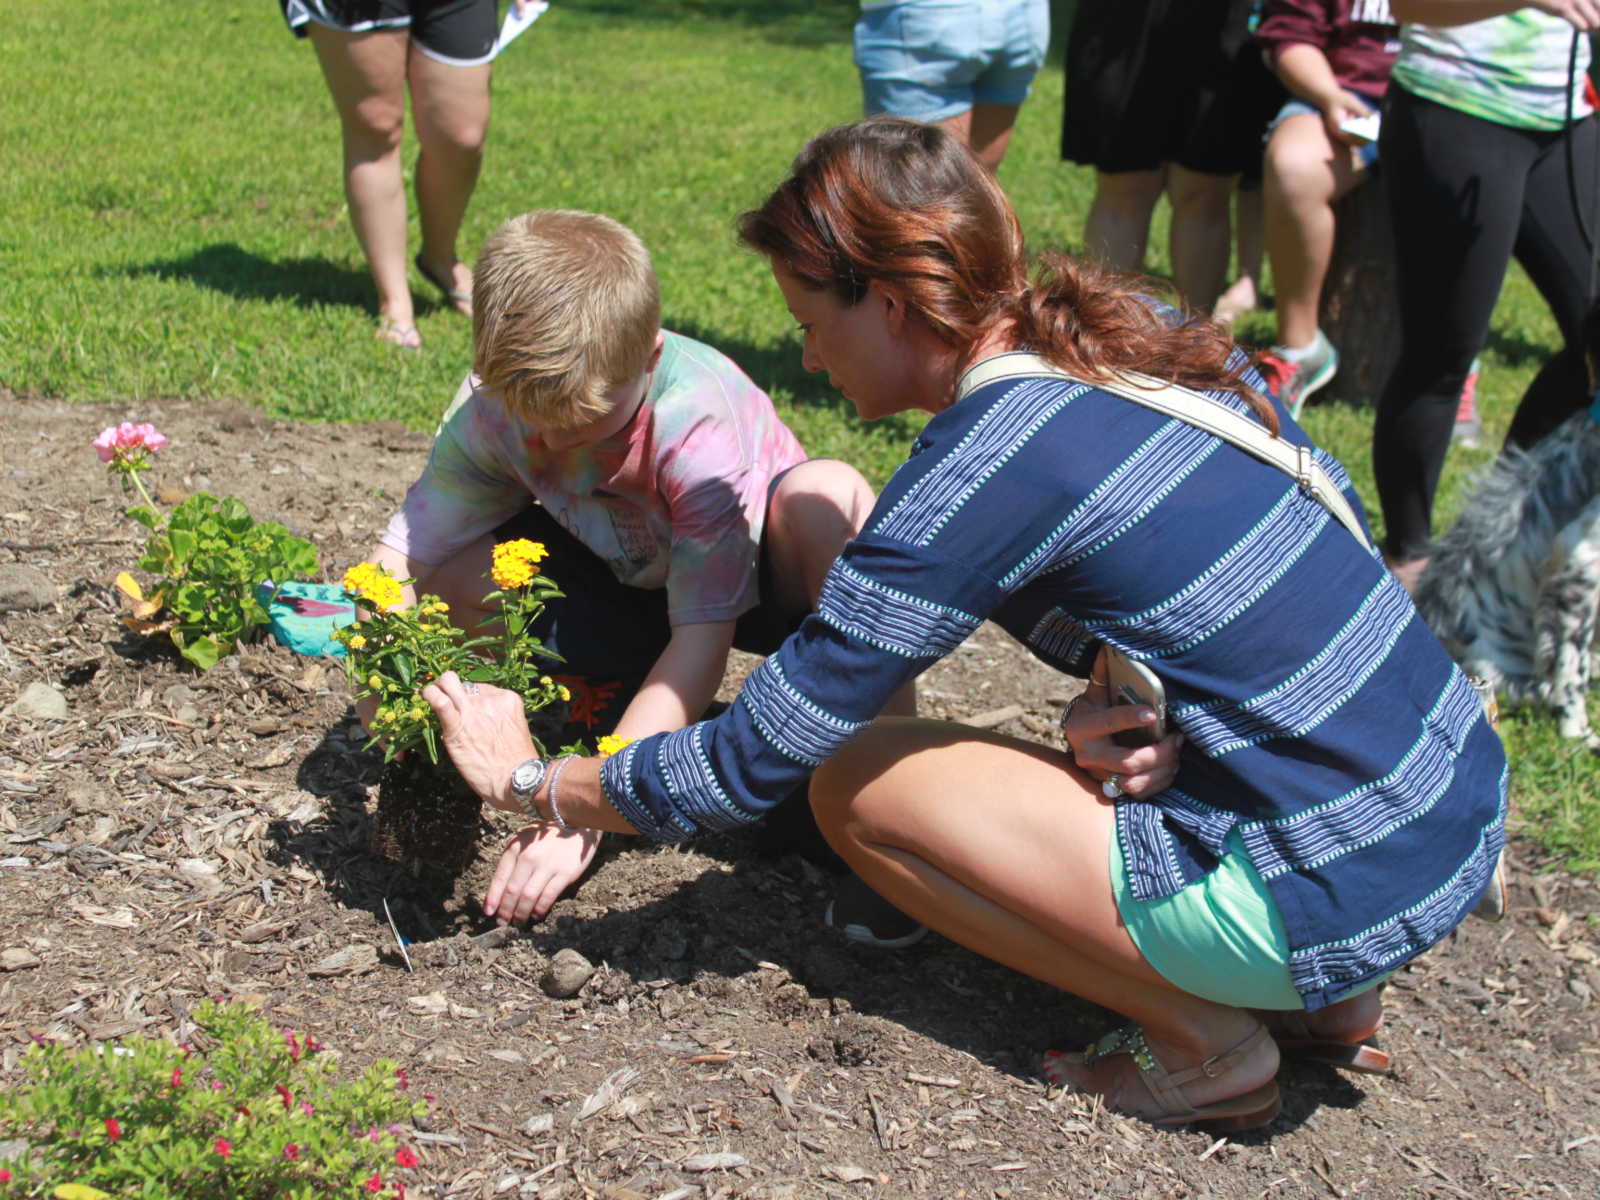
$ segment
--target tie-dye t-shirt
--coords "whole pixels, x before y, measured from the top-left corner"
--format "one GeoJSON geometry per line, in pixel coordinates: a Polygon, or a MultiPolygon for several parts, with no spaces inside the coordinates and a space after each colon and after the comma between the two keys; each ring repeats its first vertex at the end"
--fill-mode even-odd
{"type": "MultiPolygon", "coordinates": [[[[668,332],[648,397],[626,429],[609,440],[557,453],[546,448],[539,434],[468,376],[441,421],[427,465],[381,538],[382,543],[420,563],[438,564],[536,501],[601,558],[624,585],[668,590],[669,619],[674,625],[732,620],[758,603],[758,553],[771,479],[806,457],[797,439],[778,417],[769,398],[728,357],[697,341],[668,332]]],[[[545,564],[559,583],[559,563],[545,564]]]]}
{"type": "Polygon", "coordinates": [[[1592,111],[1585,89],[1590,50],[1588,38],[1579,37],[1574,71],[1568,75],[1575,29],[1559,17],[1528,8],[1508,14],[1456,26],[1402,25],[1402,48],[1391,79],[1415,95],[1477,117],[1514,128],[1557,131],[1566,125],[1569,103],[1575,120],[1592,111]]]}

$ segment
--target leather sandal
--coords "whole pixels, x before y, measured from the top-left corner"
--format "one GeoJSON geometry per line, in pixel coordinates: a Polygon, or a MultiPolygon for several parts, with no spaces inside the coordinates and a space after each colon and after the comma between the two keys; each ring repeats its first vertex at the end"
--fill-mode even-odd
{"type": "Polygon", "coordinates": [[[1391,1055],[1369,1042],[1377,1028],[1346,1039],[1333,1038],[1313,1032],[1307,1024],[1303,1014],[1291,1011],[1273,1012],[1272,1019],[1277,1028],[1270,1031],[1284,1057],[1317,1063],[1359,1074],[1388,1075],[1392,1068],[1391,1055]]]}
{"type": "Polygon", "coordinates": [[[441,279],[428,270],[420,253],[414,259],[414,264],[419,273],[440,292],[447,304],[459,311],[463,311],[461,306],[466,305],[465,314],[471,316],[472,294],[453,287],[451,283],[441,279]]]}
{"type": "Polygon", "coordinates": [[[1222,1077],[1271,1036],[1261,1025],[1231,1049],[1209,1058],[1197,1066],[1170,1073],[1153,1055],[1140,1026],[1132,1024],[1111,1032],[1081,1053],[1046,1052],[1043,1071],[1052,1082],[1067,1087],[1073,1086],[1065,1074],[1072,1068],[1092,1069],[1103,1061],[1120,1054],[1130,1057],[1152,1102],[1148,1110],[1119,1110],[1164,1129],[1192,1125],[1212,1132],[1235,1132],[1269,1124],[1281,1110],[1281,1094],[1274,1080],[1239,1095],[1196,1108],[1182,1094],[1181,1087],[1198,1079],[1222,1077]]]}

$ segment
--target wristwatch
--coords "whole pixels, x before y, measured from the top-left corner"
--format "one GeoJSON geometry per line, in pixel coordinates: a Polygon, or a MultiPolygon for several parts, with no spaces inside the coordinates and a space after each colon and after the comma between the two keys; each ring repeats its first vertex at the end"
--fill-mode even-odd
{"type": "Polygon", "coordinates": [[[539,757],[533,757],[523,762],[513,769],[510,778],[510,791],[512,798],[535,818],[540,817],[533,803],[533,797],[543,782],[549,769],[548,761],[539,757]]]}

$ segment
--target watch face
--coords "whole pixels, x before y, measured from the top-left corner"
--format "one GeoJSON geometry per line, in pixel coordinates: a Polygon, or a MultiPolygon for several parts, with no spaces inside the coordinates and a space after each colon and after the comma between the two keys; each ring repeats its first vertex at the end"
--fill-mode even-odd
{"type": "Polygon", "coordinates": [[[511,789],[520,796],[526,797],[536,790],[543,778],[545,767],[543,760],[531,759],[517,766],[511,774],[511,789]]]}

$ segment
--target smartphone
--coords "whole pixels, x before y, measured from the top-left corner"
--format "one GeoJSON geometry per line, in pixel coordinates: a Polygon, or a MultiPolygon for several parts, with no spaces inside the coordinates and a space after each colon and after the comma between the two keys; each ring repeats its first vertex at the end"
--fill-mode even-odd
{"type": "Polygon", "coordinates": [[[1149,667],[1108,646],[1106,655],[1107,667],[1107,685],[1110,705],[1133,704],[1154,709],[1158,718],[1153,724],[1117,732],[1111,736],[1115,744],[1127,747],[1150,745],[1162,740],[1167,733],[1165,691],[1161,681],[1149,667]]]}
{"type": "Polygon", "coordinates": [[[1340,129],[1365,142],[1372,142],[1377,140],[1380,128],[1380,115],[1376,112],[1370,112],[1364,116],[1348,119],[1340,124],[1340,129]]]}

